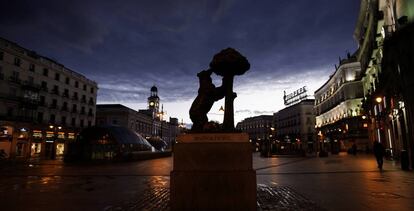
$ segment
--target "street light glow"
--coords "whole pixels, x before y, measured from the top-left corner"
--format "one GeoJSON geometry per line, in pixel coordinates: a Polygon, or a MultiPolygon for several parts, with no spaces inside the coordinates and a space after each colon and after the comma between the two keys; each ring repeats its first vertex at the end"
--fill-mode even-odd
{"type": "Polygon", "coordinates": [[[382,97],[378,97],[375,99],[377,103],[381,103],[382,101],[382,97]]]}

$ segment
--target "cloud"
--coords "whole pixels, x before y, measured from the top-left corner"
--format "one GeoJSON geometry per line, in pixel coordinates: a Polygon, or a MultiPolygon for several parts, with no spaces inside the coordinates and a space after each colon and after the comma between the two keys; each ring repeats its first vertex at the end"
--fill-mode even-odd
{"type": "MultiPolygon", "coordinates": [[[[7,0],[2,4],[8,7],[0,13],[0,35],[47,56],[55,59],[66,66],[98,82],[98,102],[145,103],[152,85],[157,85],[163,101],[168,102],[192,101],[197,94],[198,84],[196,73],[207,68],[213,55],[222,49],[230,46],[236,48],[249,59],[252,68],[246,74],[235,78],[235,89],[239,95],[237,99],[241,104],[238,111],[249,110],[249,115],[271,112],[279,106],[276,101],[265,101],[272,104],[262,107],[263,98],[278,98],[282,90],[291,90],[306,84],[317,84],[312,80],[320,81],[331,73],[338,57],[354,50],[357,46],[351,38],[358,11],[359,1],[346,1],[306,0],[284,1],[263,0],[258,2],[226,0],[207,0],[195,1],[189,0],[139,1],[130,0],[122,1],[57,1],[47,0],[41,1],[7,0]]],[[[220,85],[220,79],[215,78],[216,85],[220,85]]]]}

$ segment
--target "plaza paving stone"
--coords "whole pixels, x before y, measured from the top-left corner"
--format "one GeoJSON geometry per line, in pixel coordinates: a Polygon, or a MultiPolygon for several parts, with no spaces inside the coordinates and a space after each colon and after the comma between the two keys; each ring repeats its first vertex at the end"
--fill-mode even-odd
{"type": "MultiPolygon", "coordinates": [[[[345,154],[330,156],[326,158],[311,157],[305,158],[262,158],[254,154],[254,165],[257,175],[259,208],[263,210],[407,210],[414,210],[414,172],[400,170],[399,164],[392,161],[386,161],[382,172],[378,171],[375,160],[372,155],[359,154],[355,156],[345,154]]],[[[56,162],[50,162],[19,165],[6,165],[0,166],[0,198],[1,210],[105,210],[126,209],[135,210],[146,209],[141,206],[149,206],[148,210],[157,210],[168,209],[169,174],[172,168],[171,157],[153,160],[125,163],[118,163],[95,165],[86,164],[80,165],[69,165],[56,162]]]]}

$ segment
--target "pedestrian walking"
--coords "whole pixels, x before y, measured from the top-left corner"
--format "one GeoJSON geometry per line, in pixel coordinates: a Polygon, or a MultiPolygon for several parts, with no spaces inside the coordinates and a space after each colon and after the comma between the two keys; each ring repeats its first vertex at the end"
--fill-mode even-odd
{"type": "Polygon", "coordinates": [[[378,141],[374,141],[373,148],[374,154],[376,158],[378,166],[378,167],[381,171],[383,167],[383,158],[385,154],[385,150],[383,145],[379,142],[378,141]]]}

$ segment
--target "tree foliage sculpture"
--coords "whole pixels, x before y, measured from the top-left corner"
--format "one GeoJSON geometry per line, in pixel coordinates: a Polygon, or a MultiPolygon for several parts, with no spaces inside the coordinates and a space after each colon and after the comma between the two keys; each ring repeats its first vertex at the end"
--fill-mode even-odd
{"type": "Polygon", "coordinates": [[[250,69],[250,65],[247,59],[237,51],[232,48],[228,48],[223,50],[214,56],[210,64],[210,67],[214,73],[223,77],[222,82],[222,86],[225,90],[225,107],[223,125],[223,131],[230,131],[234,130],[234,99],[238,96],[233,91],[233,86],[234,76],[238,75],[242,75],[250,69]]]}
{"type": "Polygon", "coordinates": [[[214,102],[225,97],[225,107],[222,131],[230,132],[234,130],[234,99],[238,96],[233,91],[233,84],[234,76],[244,74],[250,67],[248,60],[233,48],[228,48],[223,50],[214,56],[210,64],[210,69],[202,71],[198,74],[200,86],[198,90],[198,95],[194,101],[190,109],[190,117],[193,122],[192,131],[199,132],[207,131],[209,127],[207,115],[214,102]],[[223,77],[221,87],[215,87],[210,76],[212,72],[223,77]]]}

